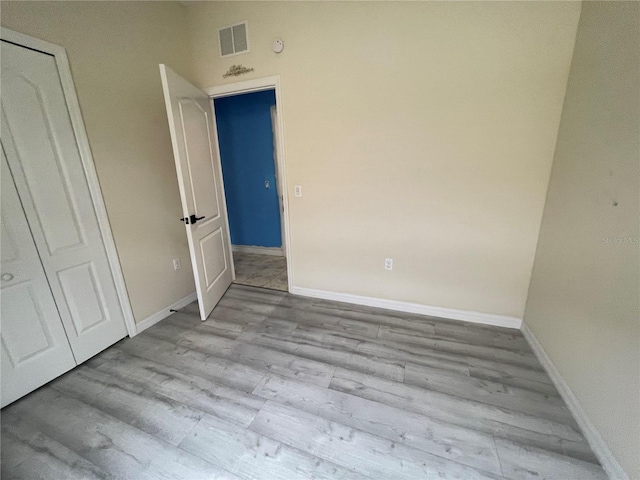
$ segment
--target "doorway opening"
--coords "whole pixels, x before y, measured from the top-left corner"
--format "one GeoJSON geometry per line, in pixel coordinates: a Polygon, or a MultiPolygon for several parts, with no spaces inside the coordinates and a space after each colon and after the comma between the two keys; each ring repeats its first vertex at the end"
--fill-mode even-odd
{"type": "Polygon", "coordinates": [[[288,291],[287,254],[284,220],[284,202],[283,187],[278,159],[279,131],[276,91],[274,87],[258,91],[242,92],[213,98],[215,120],[225,193],[235,275],[234,283],[283,291],[288,291]]]}

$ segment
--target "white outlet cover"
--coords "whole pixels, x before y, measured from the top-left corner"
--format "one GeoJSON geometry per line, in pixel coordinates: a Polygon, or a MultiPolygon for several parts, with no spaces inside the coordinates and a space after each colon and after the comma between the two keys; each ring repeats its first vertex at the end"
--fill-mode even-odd
{"type": "Polygon", "coordinates": [[[295,197],[302,197],[302,186],[300,185],[295,185],[294,189],[294,193],[295,197]]]}
{"type": "Polygon", "coordinates": [[[392,270],[393,268],[393,259],[389,258],[386,258],[384,264],[385,270],[392,270]]]}
{"type": "Polygon", "coordinates": [[[178,270],[181,269],[181,264],[180,259],[173,259],[173,264],[174,270],[178,270]]]}

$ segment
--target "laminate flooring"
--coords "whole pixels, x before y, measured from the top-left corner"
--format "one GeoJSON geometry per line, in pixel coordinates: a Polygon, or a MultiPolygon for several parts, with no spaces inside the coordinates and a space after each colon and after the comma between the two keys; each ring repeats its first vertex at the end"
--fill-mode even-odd
{"type": "Polygon", "coordinates": [[[232,285],[206,322],[200,322],[194,303],[133,338],[125,339],[73,370],[2,410],[2,479],[81,479],[104,478],[151,479],[451,479],[586,480],[607,478],[568,410],[519,331],[407,314],[293,296],[284,292],[232,285]]]}
{"type": "Polygon", "coordinates": [[[255,254],[251,253],[233,252],[234,264],[236,275],[235,284],[260,287],[288,292],[288,288],[286,258],[282,256],[255,254]]]}

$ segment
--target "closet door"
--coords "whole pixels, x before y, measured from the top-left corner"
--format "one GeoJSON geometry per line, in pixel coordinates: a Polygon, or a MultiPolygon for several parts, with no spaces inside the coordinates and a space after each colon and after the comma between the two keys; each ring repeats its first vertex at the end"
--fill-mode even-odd
{"type": "Polygon", "coordinates": [[[92,200],[54,57],[50,55],[2,41],[2,99],[2,140],[10,169],[74,355],[79,364],[124,337],[127,333],[122,312],[92,200]]]}
{"type": "Polygon", "coordinates": [[[0,329],[1,393],[1,406],[3,407],[72,368],[76,365],[59,315],[25,217],[4,154],[2,150],[1,179],[0,252],[1,262],[0,285],[1,319],[0,329]]]}

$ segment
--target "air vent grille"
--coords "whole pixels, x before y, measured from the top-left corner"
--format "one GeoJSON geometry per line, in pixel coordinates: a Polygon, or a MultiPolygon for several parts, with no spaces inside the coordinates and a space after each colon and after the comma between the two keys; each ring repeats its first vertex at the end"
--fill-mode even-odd
{"type": "Polygon", "coordinates": [[[220,50],[221,56],[229,56],[249,52],[247,21],[225,27],[219,29],[220,50]]]}

